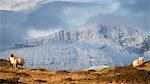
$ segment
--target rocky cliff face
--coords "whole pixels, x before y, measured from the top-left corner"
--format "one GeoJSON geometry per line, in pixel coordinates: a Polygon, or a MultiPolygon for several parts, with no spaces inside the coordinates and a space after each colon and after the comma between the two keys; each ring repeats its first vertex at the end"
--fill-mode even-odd
{"type": "Polygon", "coordinates": [[[123,47],[136,47],[141,46],[142,41],[143,43],[143,38],[141,34],[136,30],[134,30],[128,27],[120,26],[116,27],[101,25],[85,25],[69,30],[61,30],[50,35],[45,37],[43,37],[36,39],[30,39],[23,42],[21,43],[15,44],[10,48],[14,48],[14,49],[22,47],[28,47],[39,46],[47,44],[54,44],[75,43],[81,43],[79,42],[86,43],[99,43],[103,41],[107,41],[116,42],[114,43],[118,44],[123,47]]]}
{"type": "Polygon", "coordinates": [[[42,37],[37,39],[33,39],[27,40],[21,43],[13,45],[9,50],[1,53],[5,59],[6,58],[8,57],[10,53],[15,53],[19,56],[21,56],[25,58],[27,62],[26,61],[26,66],[31,67],[40,67],[57,70],[67,69],[68,70],[81,70],[89,68],[99,66],[97,67],[104,66],[118,66],[125,65],[131,63],[132,63],[133,59],[137,58],[140,55],[144,53],[142,51],[141,53],[141,48],[143,45],[144,40],[142,36],[138,31],[133,29],[129,27],[121,26],[109,26],[103,25],[99,24],[101,25],[85,25],[70,29],[66,30],[61,30],[45,37],[42,37]]]}

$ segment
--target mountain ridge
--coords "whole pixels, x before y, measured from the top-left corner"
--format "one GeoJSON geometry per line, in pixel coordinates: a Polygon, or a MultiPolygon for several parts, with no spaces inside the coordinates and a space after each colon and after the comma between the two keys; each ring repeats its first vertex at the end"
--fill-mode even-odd
{"type": "MultiPolygon", "coordinates": [[[[43,37],[42,37],[35,39],[26,40],[26,43],[24,42],[21,44],[28,45],[32,44],[32,42],[36,44],[33,44],[39,46],[41,43],[41,45],[44,44],[43,40],[44,41],[48,41],[46,42],[44,43],[49,43],[51,44],[55,43],[56,40],[56,43],[72,43],[81,42],[90,41],[91,38],[93,42],[97,40],[101,41],[99,40],[102,38],[108,38],[108,39],[110,38],[111,40],[115,40],[117,38],[121,39],[122,36],[123,38],[123,34],[121,37],[121,33],[124,33],[124,35],[129,35],[131,36],[133,32],[136,34],[138,35],[139,34],[139,39],[142,40],[138,43],[141,43],[143,41],[143,37],[141,37],[141,36],[138,32],[137,30],[132,31],[134,30],[133,29],[125,27],[124,31],[123,29],[122,31],[121,27],[123,28],[124,26],[116,27],[106,26],[101,24],[99,25],[94,25],[93,27],[93,25],[80,26],[76,28],[69,30],[71,29],[65,30],[61,30],[57,32],[47,36],[43,37]],[[112,33],[110,36],[109,33],[112,33]],[[112,36],[114,38],[111,38],[112,36]],[[119,36],[120,34],[120,37],[119,36]]],[[[135,37],[132,38],[135,39],[135,37]]],[[[15,48],[15,45],[14,46],[15,48]]]]}
{"type": "MultiPolygon", "coordinates": [[[[8,57],[11,53],[15,53],[16,55],[24,57],[27,61],[26,67],[42,67],[55,70],[64,70],[62,69],[69,70],[82,70],[95,66],[112,66],[110,67],[121,66],[126,65],[130,63],[136,58],[144,52],[140,52],[142,44],[144,40],[141,34],[136,30],[126,27],[122,26],[118,27],[114,27],[103,25],[88,25],[84,26],[80,26],[77,28],[70,30],[61,30],[49,36],[34,40],[26,42],[22,44],[17,45],[17,49],[16,46],[12,46],[15,47],[7,51],[1,53],[1,54],[4,58],[8,58],[8,57]]],[[[147,58],[148,60],[149,56],[142,55],[147,58]]]]}

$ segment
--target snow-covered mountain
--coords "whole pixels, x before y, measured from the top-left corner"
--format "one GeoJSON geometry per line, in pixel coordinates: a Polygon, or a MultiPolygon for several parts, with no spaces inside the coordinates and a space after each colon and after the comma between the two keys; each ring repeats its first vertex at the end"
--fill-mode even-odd
{"type": "Polygon", "coordinates": [[[81,26],[73,28],[66,30],[61,30],[52,34],[48,35],[48,36],[35,39],[31,39],[27,40],[22,43],[18,43],[13,45],[9,48],[17,48],[35,46],[39,46],[47,44],[70,43],[80,43],[78,42],[87,43],[100,43],[102,41],[112,41],[112,42],[120,44],[120,46],[125,47],[139,47],[143,41],[143,38],[141,34],[136,30],[134,30],[130,28],[122,26],[117,27],[101,25],[85,25],[81,26]]]}
{"type": "MultiPolygon", "coordinates": [[[[103,25],[99,24],[101,25],[86,25],[80,26],[66,30],[61,30],[45,37],[43,37],[36,39],[30,39],[18,44],[15,44],[9,48],[11,49],[1,53],[0,54],[3,58],[8,58],[10,54],[11,53],[15,53],[16,55],[24,57],[26,60],[26,66],[29,67],[38,67],[47,68],[53,70],[60,70],[64,69],[69,70],[82,70],[95,66],[116,66],[125,65],[131,63],[132,63],[133,59],[137,58],[140,55],[144,55],[144,54],[140,52],[141,48],[143,45],[144,40],[141,34],[136,30],[129,27],[121,26],[109,26],[103,25]]],[[[150,56],[147,55],[146,58],[149,58],[150,56]]]]}

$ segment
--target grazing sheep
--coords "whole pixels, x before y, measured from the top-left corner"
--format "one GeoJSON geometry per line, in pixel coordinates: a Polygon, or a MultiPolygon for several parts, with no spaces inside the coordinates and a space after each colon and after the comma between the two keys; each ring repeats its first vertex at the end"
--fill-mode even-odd
{"type": "Polygon", "coordinates": [[[11,54],[10,59],[11,65],[12,63],[14,67],[17,67],[17,65],[20,65],[22,68],[25,63],[25,60],[23,58],[19,57],[17,57],[13,54],[11,54]]]}
{"type": "Polygon", "coordinates": [[[139,57],[139,58],[134,60],[133,63],[133,67],[137,67],[143,64],[144,62],[143,57],[139,57]]]}

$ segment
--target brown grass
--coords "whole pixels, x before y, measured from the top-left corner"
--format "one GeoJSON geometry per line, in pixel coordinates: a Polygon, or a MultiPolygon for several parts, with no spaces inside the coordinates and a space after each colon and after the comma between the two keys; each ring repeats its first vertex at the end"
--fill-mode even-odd
{"type": "Polygon", "coordinates": [[[17,68],[13,68],[12,65],[10,65],[8,61],[4,60],[3,59],[0,63],[1,64],[0,71],[0,83],[12,83],[10,82],[16,83],[20,83],[35,84],[39,83],[46,84],[83,84],[97,84],[102,83],[100,84],[114,83],[118,83],[141,84],[146,84],[150,82],[150,71],[148,71],[144,70],[144,68],[149,68],[145,66],[150,66],[150,65],[142,66],[135,68],[130,65],[130,66],[121,67],[111,68],[105,68],[101,70],[95,71],[96,70],[86,71],[80,71],[70,72],[65,70],[53,71],[49,71],[45,69],[31,69],[23,68],[25,69],[17,68]],[[9,64],[5,66],[4,66],[5,64],[9,64]],[[141,69],[138,69],[139,68],[141,69]],[[143,70],[142,69],[143,67],[143,70]]]}

